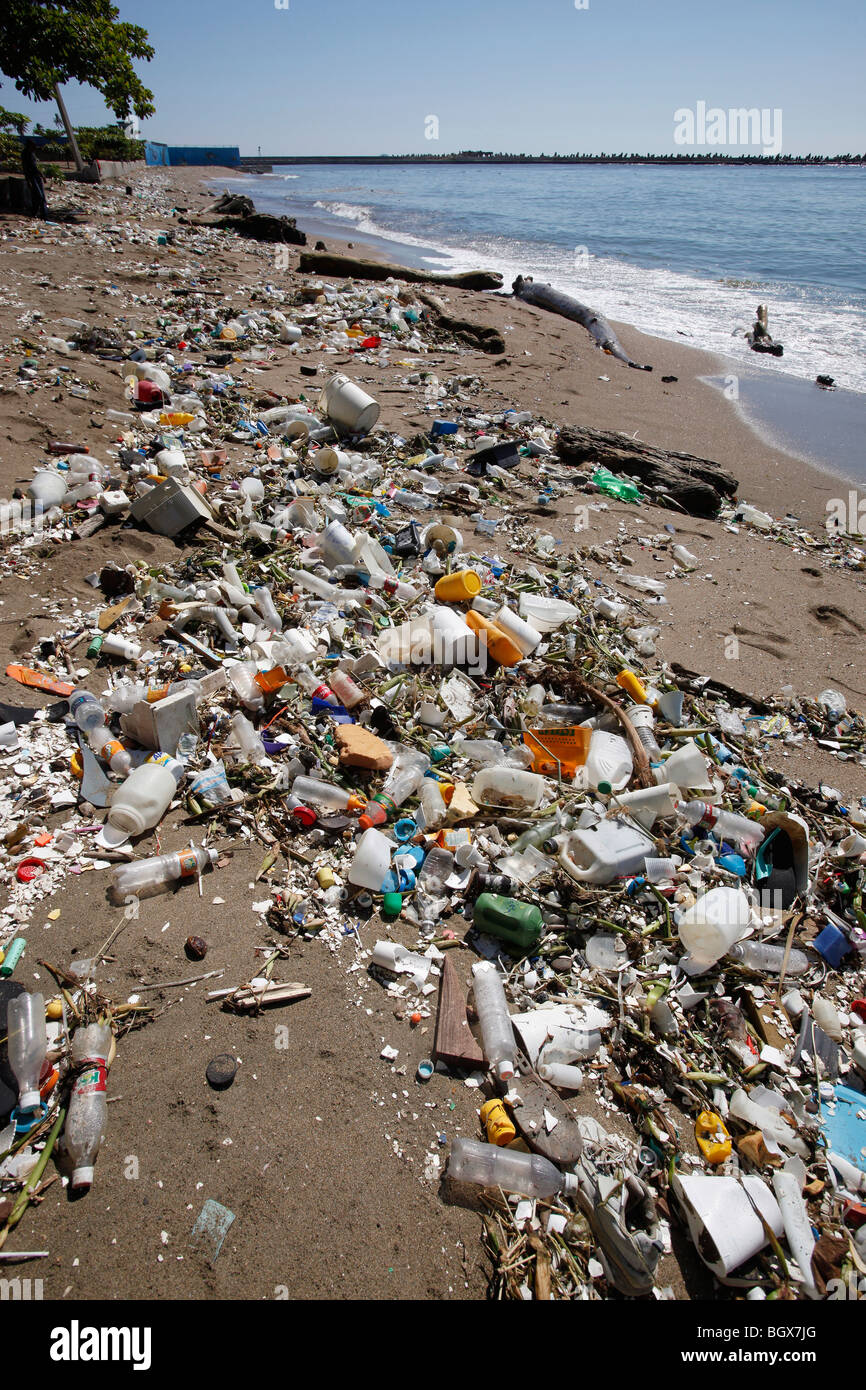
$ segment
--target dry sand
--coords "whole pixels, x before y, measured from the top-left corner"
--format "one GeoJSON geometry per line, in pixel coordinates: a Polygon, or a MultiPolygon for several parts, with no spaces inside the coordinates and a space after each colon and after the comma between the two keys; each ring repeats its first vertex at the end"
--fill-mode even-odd
{"type": "MultiPolygon", "coordinates": [[[[151,992],[159,1017],[121,1040],[109,1080],[109,1127],[91,1194],[72,1203],[58,1181],[18,1227],[15,1248],[50,1248],[41,1268],[47,1298],[272,1298],[475,1299],[484,1296],[487,1268],[476,1214],[441,1202],[434,1183],[421,1181],[425,1156],[439,1134],[476,1134],[478,1093],[444,1076],[416,1086],[414,1068],[432,1046],[432,1020],[416,1031],[393,1016],[394,1002],[376,986],[360,989],[352,936],[333,954],[317,942],[292,946],[290,975],[312,987],[312,998],[252,1021],[233,1017],[203,999],[210,984],[151,992]],[[193,1221],[208,1196],[231,1208],[237,1218],[213,1267],[186,1246],[193,1221]],[[222,1094],[210,1090],[203,1075],[209,1058],[229,1050],[242,1059],[235,1084],[222,1094]],[[378,1056],[385,1042],[399,1048],[402,1076],[378,1056]]],[[[760,696],[789,682],[806,695],[836,684],[855,707],[865,703],[863,573],[829,568],[818,553],[653,508],[611,502],[607,511],[593,513],[592,531],[576,535],[570,511],[537,522],[570,547],[598,546],[618,534],[638,573],[652,573],[653,561],[641,541],[669,522],[700,561],[697,573],[670,581],[659,654],[760,696]],[[739,637],[739,660],[726,659],[725,638],[739,637]]],[[[508,341],[505,361],[475,353],[431,354],[424,363],[440,375],[479,374],[484,380],[479,407],[529,409],[551,421],[622,430],[649,442],[713,458],[741,479],[741,496],[779,516],[791,511],[820,536],[828,497],[848,494],[846,485],[764,445],[702,377],[720,370],[713,357],[620,327],[626,349],[655,370],[638,374],[595,352],[582,330],[505,297],[446,291],[457,316],[499,326],[508,341]]],[[[122,364],[81,357],[69,365],[93,385],[87,401],[58,390],[21,391],[15,371],[40,326],[21,327],[22,306],[42,311],[46,331],[61,316],[156,330],[157,306],[135,301],[157,287],[146,266],[194,265],[239,310],[257,285],[278,280],[272,249],[233,243],[204,261],[188,254],[178,227],[177,249],[89,243],[80,235],[9,217],[0,221],[4,267],[0,305],[0,497],[27,480],[50,438],[79,439],[99,458],[116,436],[103,411],[122,408],[122,364]]],[[[249,979],[263,934],[249,903],[266,895],[255,879],[265,848],[238,843],[231,865],[205,878],[201,900],[193,888],[142,903],[139,920],[127,923],[99,977],[104,992],[122,1000],[140,984],[187,978],[200,970],[224,968],[223,984],[249,979]],[[203,967],[190,966],[181,947],[191,931],[206,937],[211,947],[203,967]]],[[[88,540],[47,548],[33,577],[2,580],[0,669],[56,630],[56,618],[43,612],[43,596],[92,607],[94,595],[83,576],[109,559],[154,563],[179,557],[174,544],[148,533],[111,527],[88,540]]],[[[28,987],[49,986],[38,956],[60,964],[96,950],[120,915],[105,901],[103,876],[84,874],[36,911],[19,977],[28,987]]],[[[401,383],[405,368],[353,372],[383,404],[381,423],[406,435],[430,427],[401,383]]],[[[851,796],[863,793],[863,769],[816,750],[787,755],[780,745],[768,761],[814,783],[823,778],[851,796]]],[[[94,230],[132,218],[162,229],[167,219],[109,187],[80,193],[94,230]]],[[[199,170],[170,170],[137,177],[134,187],[161,188],[179,205],[197,211],[209,201],[199,170]]],[[[256,385],[292,397],[311,388],[287,353],[256,377],[256,385]]],[[[659,1275],[683,1296],[709,1296],[707,1280],[688,1257],[665,1260],[659,1275]]],[[[176,815],[160,826],[159,849],[177,848],[189,839],[176,815]]],[[[2,678],[0,699],[24,704],[32,695],[2,678]]],[[[586,558],[586,575],[611,578],[600,561],[586,558]]],[[[470,953],[456,951],[460,974],[468,976],[470,953]]],[[[374,920],[361,932],[366,946],[379,934],[374,920]]],[[[328,367],[351,370],[351,359],[328,357],[328,367]]],[[[411,945],[412,931],[398,925],[395,935],[411,945]]]]}

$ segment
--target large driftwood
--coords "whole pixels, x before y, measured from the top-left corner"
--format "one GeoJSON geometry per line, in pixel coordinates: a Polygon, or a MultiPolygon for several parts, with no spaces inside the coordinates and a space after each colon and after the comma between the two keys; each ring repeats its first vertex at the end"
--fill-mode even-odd
{"type": "Polygon", "coordinates": [[[569,425],[561,430],[557,446],[560,457],[566,462],[575,464],[590,462],[602,464],[614,473],[625,473],[638,478],[645,487],[656,491],[674,502],[689,514],[710,518],[717,514],[724,498],[734,496],[738,487],[738,479],[712,461],[684,453],[668,451],[636,441],[622,434],[569,425]]]}
{"type": "Polygon", "coordinates": [[[605,353],[614,357],[636,370],[652,371],[652,367],[639,364],[629,358],[619,341],[614,331],[603,315],[547,284],[536,284],[531,277],[517,276],[512,285],[513,295],[527,303],[577,322],[586,329],[595,342],[605,353]]]}
{"type": "Polygon", "coordinates": [[[506,348],[505,342],[498,330],[490,326],[473,324],[469,321],[451,316],[440,299],[431,294],[419,292],[418,297],[428,310],[429,317],[433,327],[449,334],[459,341],[484,353],[496,355],[504,355],[506,348]]]}
{"type": "Polygon", "coordinates": [[[199,217],[179,219],[188,225],[232,231],[243,237],[259,241],[305,246],[307,242],[306,235],[297,229],[295,219],[284,216],[280,217],[256,211],[252,200],[245,196],[225,193],[199,217]]]}
{"type": "Polygon", "coordinates": [[[472,290],[500,289],[504,278],[498,272],[480,271],[445,275],[412,269],[386,262],[376,262],[324,252],[306,252],[300,256],[299,271],[317,274],[380,281],[393,278],[409,283],[441,285],[472,290]]]}

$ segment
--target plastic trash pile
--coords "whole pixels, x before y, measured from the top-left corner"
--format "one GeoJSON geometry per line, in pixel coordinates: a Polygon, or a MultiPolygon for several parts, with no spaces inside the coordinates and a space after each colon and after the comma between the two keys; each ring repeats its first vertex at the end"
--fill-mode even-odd
{"type": "MultiPolygon", "coordinates": [[[[101,873],[109,900],[121,906],[219,874],[221,841],[263,839],[270,847],[253,906],[272,942],[267,970],[213,997],[246,1012],[305,995],[272,972],[298,936],[337,953],[348,935],[371,984],[398,1000],[407,1029],[428,1018],[436,1036],[415,1080],[433,1089],[443,1071],[484,1093],[476,1134],[453,1136],[446,1165],[432,1148],[424,1178],[444,1177],[443,1200],[481,1201],[497,1287],[505,1297],[672,1297],[671,1226],[689,1234],[702,1276],[750,1297],[820,1298],[866,1259],[866,805],[786,779],[765,764],[768,740],[815,741],[865,765],[866,725],[832,689],[807,702],[787,691],[758,710],[708,680],[675,678],[656,653],[652,612],[666,585],[629,572],[616,577],[629,593],[587,580],[580,563],[507,505],[523,493],[550,507],[577,483],[553,458],[554,430],[528,413],[474,414],[472,377],[441,381],[407,361],[406,386],[425,399],[431,430],[411,439],[377,428],[379,403],[357,378],[383,352],[424,353],[423,307],[393,286],[316,286],[286,314],[273,301],[221,320],[197,292],[164,321],[165,347],[125,355],[126,393],[114,415],[121,435],[109,460],[57,443],[28,488],[49,535],[70,539],[93,525],[130,525],[185,542],[169,563],[105,567],[92,575],[93,609],[64,610],[57,635],[7,674],[54,695],[51,705],[10,717],[0,730],[0,866],[10,894],[0,914],[1,977],[12,982],[36,905],[73,872],[101,873]],[[312,357],[356,345],[356,374],[325,373],[307,401],[256,400],[237,363],[258,361],[274,341],[312,357]],[[194,842],[157,856],[136,843],[175,812],[194,842]],[[204,366],[183,357],[190,343],[207,350],[204,366]],[[505,520],[484,515],[505,498],[505,520]]],[[[0,999],[0,1191],[12,1194],[2,1243],[56,1150],[74,1187],[94,1183],[114,1035],[149,1018],[140,1000],[108,1001],[96,988],[101,954],[67,972],[58,966],[55,1000],[14,988],[0,999]]],[[[671,560],[689,570],[696,557],[674,545],[671,560]]],[[[82,349],[84,325],[65,325],[82,349]]],[[[595,490],[614,491],[599,469],[595,490]]]]}

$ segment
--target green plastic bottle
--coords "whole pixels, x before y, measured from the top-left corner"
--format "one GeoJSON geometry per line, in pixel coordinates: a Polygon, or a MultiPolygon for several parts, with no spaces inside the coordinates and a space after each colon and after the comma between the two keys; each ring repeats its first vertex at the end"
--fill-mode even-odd
{"type": "Polygon", "coordinates": [[[538,942],[542,931],[543,919],[540,909],[534,904],[521,902],[511,898],[495,894],[483,893],[478,898],[475,905],[473,924],[477,930],[488,933],[523,951],[527,951],[538,942]]]}

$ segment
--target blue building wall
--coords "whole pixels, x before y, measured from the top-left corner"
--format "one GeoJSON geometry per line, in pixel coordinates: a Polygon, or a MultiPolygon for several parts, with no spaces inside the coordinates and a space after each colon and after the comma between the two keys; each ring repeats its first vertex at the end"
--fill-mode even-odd
{"type": "Polygon", "coordinates": [[[185,165],[202,166],[210,165],[236,167],[240,162],[240,154],[239,147],[168,147],[168,162],[173,166],[185,165]]]}
{"type": "Polygon", "coordinates": [[[169,164],[169,157],[167,145],[150,141],[145,142],[145,156],[146,164],[150,166],[164,166],[169,164]]]}

